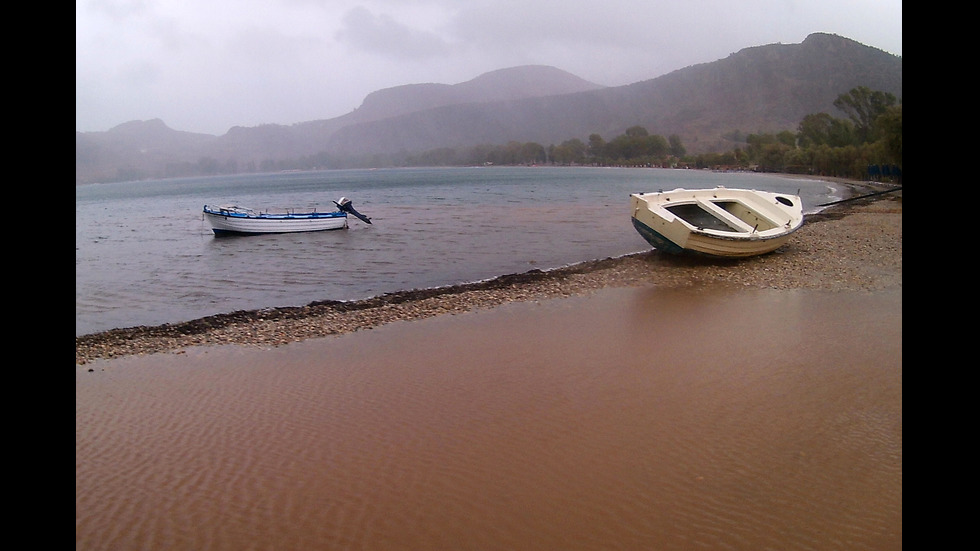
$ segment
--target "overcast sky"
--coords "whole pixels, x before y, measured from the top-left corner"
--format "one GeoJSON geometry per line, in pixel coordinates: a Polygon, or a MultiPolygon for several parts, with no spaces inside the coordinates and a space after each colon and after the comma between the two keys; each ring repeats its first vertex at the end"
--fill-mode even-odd
{"type": "Polygon", "coordinates": [[[744,48],[775,43],[796,44],[815,31],[835,34],[902,56],[902,0],[257,0],[76,0],[76,131],[104,131],[127,121],[161,118],[171,129],[221,135],[234,126],[293,123],[338,117],[358,107],[368,93],[384,88],[419,83],[459,84],[489,71],[531,64],[553,66],[600,85],[615,86],[646,80],[695,64],[715,61],[744,48]]]}

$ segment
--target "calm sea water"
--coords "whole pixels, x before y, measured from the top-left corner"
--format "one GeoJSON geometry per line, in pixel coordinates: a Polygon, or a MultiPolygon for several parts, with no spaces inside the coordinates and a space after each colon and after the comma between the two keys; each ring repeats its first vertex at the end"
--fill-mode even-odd
{"type": "Polygon", "coordinates": [[[231,311],[303,305],[320,300],[357,300],[394,291],[451,285],[632,253],[650,248],[630,225],[629,193],[722,185],[801,194],[806,212],[818,211],[817,205],[844,197],[847,190],[827,182],[745,173],[718,173],[688,170],[589,168],[491,167],[330,171],[193,178],[76,186],[76,336],[115,328],[180,322],[231,311]],[[235,203],[257,209],[284,207],[334,209],[333,200],[348,196],[358,210],[374,220],[371,226],[352,218],[346,231],[216,238],[201,213],[204,204],[235,203]]]}

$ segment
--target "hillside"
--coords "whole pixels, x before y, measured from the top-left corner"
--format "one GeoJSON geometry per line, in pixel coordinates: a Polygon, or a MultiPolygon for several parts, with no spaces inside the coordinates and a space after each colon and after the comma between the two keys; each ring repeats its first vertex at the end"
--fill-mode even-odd
{"type": "Polygon", "coordinates": [[[689,152],[725,151],[734,145],[724,137],[737,130],[748,132],[794,130],[804,115],[820,112],[836,113],[832,103],[838,96],[860,85],[902,96],[902,58],[835,36],[815,33],[799,45],[771,45],[744,49],[724,59],[682,69],[657,78],[625,86],[552,97],[503,102],[445,106],[389,119],[345,127],[333,135],[326,149],[337,154],[362,154],[478,144],[534,141],[545,145],[597,133],[609,140],[631,126],[640,125],[656,135],[679,135],[689,152]]]}
{"type": "Polygon", "coordinates": [[[158,120],[126,123],[106,132],[76,133],[76,182],[182,176],[212,173],[257,171],[270,161],[316,156],[325,159],[417,152],[437,148],[534,141],[546,146],[574,138],[586,141],[592,132],[610,140],[631,126],[640,125],[655,135],[679,135],[689,152],[726,151],[737,145],[728,138],[731,134],[793,130],[805,114],[824,112],[840,117],[832,101],[858,85],[902,96],[902,58],[833,34],[812,34],[800,44],[776,44],[746,48],[720,60],[688,67],[656,78],[620,87],[601,87],[553,67],[529,66],[493,71],[461,84],[411,84],[372,92],[357,109],[339,118],[284,125],[233,128],[222,137],[174,131],[158,120]]]}

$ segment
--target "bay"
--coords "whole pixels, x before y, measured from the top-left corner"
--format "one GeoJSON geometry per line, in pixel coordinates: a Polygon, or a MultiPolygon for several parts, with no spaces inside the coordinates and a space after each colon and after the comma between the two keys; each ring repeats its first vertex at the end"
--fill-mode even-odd
{"type": "Polygon", "coordinates": [[[292,172],[81,185],[76,187],[76,336],[118,328],[180,322],[232,311],[303,305],[322,300],[357,300],[398,291],[454,285],[537,269],[543,270],[648,250],[650,246],[631,228],[628,194],[680,188],[735,187],[801,194],[806,213],[817,212],[820,204],[845,197],[848,190],[831,182],[763,174],[639,168],[472,167],[292,172]],[[289,207],[334,210],[333,200],[348,196],[357,210],[372,218],[371,226],[351,218],[349,230],[323,232],[216,238],[201,213],[203,205],[234,203],[260,210],[289,207]]]}

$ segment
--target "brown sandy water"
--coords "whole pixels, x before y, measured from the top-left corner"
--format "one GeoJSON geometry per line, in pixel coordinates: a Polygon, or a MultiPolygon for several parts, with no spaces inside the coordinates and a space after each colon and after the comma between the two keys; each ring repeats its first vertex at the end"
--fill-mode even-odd
{"type": "Polygon", "coordinates": [[[76,549],[362,550],[671,549],[901,549],[902,540],[902,290],[867,293],[640,289],[608,289],[591,296],[526,304],[405,323],[263,351],[238,347],[207,348],[76,366],[76,549]]]}

